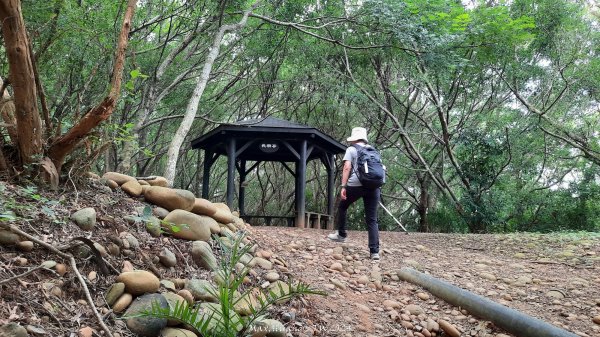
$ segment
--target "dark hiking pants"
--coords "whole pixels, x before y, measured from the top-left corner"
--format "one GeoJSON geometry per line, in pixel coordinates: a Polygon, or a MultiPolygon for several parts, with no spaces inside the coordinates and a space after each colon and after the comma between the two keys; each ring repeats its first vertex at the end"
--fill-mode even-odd
{"type": "Polygon", "coordinates": [[[337,224],[338,231],[340,236],[345,237],[347,236],[347,211],[350,205],[362,197],[365,211],[365,220],[368,231],[368,242],[370,253],[379,253],[379,234],[377,218],[377,213],[380,197],[380,189],[367,189],[360,186],[348,186],[346,189],[346,200],[341,200],[339,204],[337,224]]]}

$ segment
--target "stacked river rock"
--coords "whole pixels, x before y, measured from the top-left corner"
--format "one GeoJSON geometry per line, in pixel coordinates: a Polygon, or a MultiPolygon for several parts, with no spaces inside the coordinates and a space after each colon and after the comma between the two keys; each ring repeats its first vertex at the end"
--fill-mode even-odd
{"type": "MultiPolygon", "coordinates": [[[[167,180],[161,177],[145,180],[139,180],[133,177],[114,172],[108,172],[99,180],[112,189],[120,188],[132,198],[141,198],[157,207],[152,210],[153,216],[144,218],[148,232],[154,236],[159,236],[164,232],[175,238],[193,241],[191,255],[194,262],[198,267],[213,271],[213,281],[192,279],[161,280],[151,272],[142,270],[135,270],[129,265],[125,265],[123,271],[105,294],[106,301],[115,313],[122,313],[126,317],[133,316],[151,308],[153,303],[163,308],[174,308],[176,304],[186,302],[191,305],[198,305],[206,312],[214,312],[219,310],[218,299],[211,294],[224,277],[217,272],[218,263],[210,245],[213,235],[218,235],[223,244],[231,245],[230,237],[240,230],[249,231],[249,226],[223,203],[213,203],[204,199],[196,198],[191,191],[167,188],[167,180]]],[[[173,328],[178,322],[151,317],[133,317],[125,320],[128,328],[133,332],[141,336],[163,336],[168,337],[185,336],[189,337],[196,336],[193,332],[180,328],[173,328]]],[[[245,266],[269,270],[271,279],[275,281],[272,263],[260,253],[256,253],[256,247],[252,247],[249,253],[242,257],[240,268],[245,266]]],[[[257,287],[236,304],[234,310],[239,315],[251,315],[250,306],[257,307],[259,303],[258,297],[263,293],[257,287]]],[[[261,336],[277,337],[286,335],[283,324],[274,320],[265,319],[258,323],[261,336]]],[[[176,265],[176,256],[165,247],[158,258],[161,264],[168,268],[176,265]]],[[[131,234],[121,233],[121,240],[131,246],[131,234]]],[[[271,285],[276,291],[286,284],[278,281],[271,285]]],[[[107,249],[117,250],[123,246],[115,244],[107,249]]],[[[250,275],[257,275],[256,270],[250,269],[250,275]]],[[[249,244],[250,240],[244,238],[243,244],[249,244]]],[[[92,227],[79,225],[83,229],[92,227]]]]}

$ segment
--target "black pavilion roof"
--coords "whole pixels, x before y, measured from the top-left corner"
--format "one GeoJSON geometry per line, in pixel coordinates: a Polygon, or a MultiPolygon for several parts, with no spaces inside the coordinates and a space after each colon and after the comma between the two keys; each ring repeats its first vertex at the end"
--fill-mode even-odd
{"type": "Polygon", "coordinates": [[[266,143],[280,142],[290,144],[293,149],[298,150],[302,140],[307,140],[308,147],[314,148],[308,158],[308,160],[318,158],[325,154],[336,154],[345,152],[347,147],[328,135],[313,127],[271,117],[256,119],[244,120],[229,124],[223,124],[209,132],[191,141],[192,149],[203,149],[220,154],[226,155],[226,145],[232,137],[236,140],[236,149],[250,143],[238,158],[246,160],[275,161],[295,161],[296,159],[293,153],[280,143],[277,152],[267,154],[260,149],[261,144],[266,143]]]}

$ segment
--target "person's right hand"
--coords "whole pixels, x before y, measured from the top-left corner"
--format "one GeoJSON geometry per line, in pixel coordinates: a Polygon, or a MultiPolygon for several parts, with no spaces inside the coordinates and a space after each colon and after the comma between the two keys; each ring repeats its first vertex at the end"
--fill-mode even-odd
{"type": "Polygon", "coordinates": [[[347,196],[346,198],[346,188],[342,188],[340,194],[342,200],[346,200],[347,196]]]}

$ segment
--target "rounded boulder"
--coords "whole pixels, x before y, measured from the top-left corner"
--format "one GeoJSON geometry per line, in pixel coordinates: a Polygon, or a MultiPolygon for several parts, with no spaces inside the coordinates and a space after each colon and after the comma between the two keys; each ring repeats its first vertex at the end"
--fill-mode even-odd
{"type": "Polygon", "coordinates": [[[213,295],[214,293],[218,293],[218,291],[213,284],[206,280],[190,279],[185,287],[185,290],[188,290],[192,295],[194,299],[207,302],[219,302],[218,298],[213,295]]]}
{"type": "Polygon", "coordinates": [[[165,247],[161,253],[159,255],[159,260],[164,266],[168,268],[173,267],[177,264],[177,259],[174,253],[169,250],[169,249],[165,247]]]}
{"type": "Polygon", "coordinates": [[[169,211],[161,207],[156,207],[154,208],[153,209],[153,214],[157,217],[161,219],[164,219],[169,213],[169,211]]]}
{"type": "Polygon", "coordinates": [[[160,285],[160,281],[155,275],[150,272],[142,270],[136,270],[128,272],[124,272],[119,275],[116,280],[125,284],[125,291],[133,295],[140,295],[146,293],[152,293],[158,291],[160,285]]]}
{"type": "Polygon", "coordinates": [[[161,337],[196,337],[198,336],[194,333],[188,330],[180,328],[175,328],[170,327],[163,329],[161,332],[161,337]]]}
{"type": "Polygon", "coordinates": [[[217,208],[231,213],[231,209],[229,207],[226,203],[214,203],[214,204],[217,208]]]}
{"type": "Polygon", "coordinates": [[[161,234],[161,222],[157,217],[151,216],[150,218],[146,220],[145,225],[147,231],[151,236],[155,237],[159,237],[161,234]]]}
{"type": "MultiPolygon", "coordinates": [[[[147,317],[133,317],[126,320],[126,324],[130,331],[138,335],[149,337],[159,336],[161,330],[167,326],[167,319],[149,316],[147,317]]],[[[153,305],[157,305],[161,308],[165,309],[168,308],[168,301],[160,294],[147,294],[136,298],[136,299],[127,310],[124,315],[127,317],[138,315],[145,311],[150,311],[153,305]]]]}
{"type": "Polygon", "coordinates": [[[219,228],[218,223],[210,217],[196,214],[183,210],[178,209],[171,212],[165,217],[162,225],[165,230],[177,238],[195,241],[199,240],[208,242],[211,238],[211,233],[214,228],[219,228]]]}
{"type": "Polygon", "coordinates": [[[116,300],[112,308],[114,312],[119,313],[123,312],[132,302],[133,300],[132,294],[124,293],[116,300]]]}
{"type": "Polygon", "coordinates": [[[244,220],[238,217],[234,216],[234,220],[233,222],[235,226],[239,229],[244,229],[245,225],[244,220]]]}
{"type": "Polygon", "coordinates": [[[21,251],[28,252],[32,251],[35,247],[33,242],[31,241],[21,241],[16,243],[17,246],[21,251]]]}
{"type": "Polygon", "coordinates": [[[127,175],[115,172],[107,172],[101,177],[103,178],[114,181],[115,182],[119,185],[122,185],[130,181],[137,181],[135,178],[127,175]]]}
{"type": "Polygon", "coordinates": [[[186,300],[186,302],[190,305],[192,305],[194,302],[194,298],[192,294],[189,290],[183,289],[177,292],[177,294],[186,300]]]}
{"type": "Polygon", "coordinates": [[[5,230],[0,230],[0,245],[4,245],[6,246],[13,245],[17,244],[20,240],[20,239],[19,235],[12,232],[13,231],[5,230]]]}
{"type": "Polygon", "coordinates": [[[117,300],[124,294],[125,288],[125,284],[121,282],[117,282],[112,285],[107,291],[105,298],[108,305],[111,306],[116,303],[117,300]]]}
{"type": "Polygon", "coordinates": [[[85,176],[91,179],[95,179],[96,180],[100,179],[100,176],[97,174],[93,172],[89,171],[85,173],[85,176]]]}
{"type": "Polygon", "coordinates": [[[135,197],[140,197],[142,194],[142,187],[136,180],[132,180],[125,183],[121,186],[122,190],[130,196],[135,197]]]}
{"type": "Polygon", "coordinates": [[[22,326],[17,324],[17,323],[12,322],[5,325],[0,326],[0,336],[15,337],[27,337],[29,336],[27,330],[23,327],[22,326]]]}
{"type": "Polygon", "coordinates": [[[193,208],[196,199],[193,193],[189,191],[158,186],[150,186],[144,190],[144,196],[146,200],[156,205],[164,208],[170,211],[178,209],[189,211],[193,208]]]}
{"type": "MultiPolygon", "coordinates": [[[[176,308],[177,306],[181,307],[183,305],[187,303],[187,302],[184,298],[177,294],[170,292],[166,292],[162,294],[168,303],[169,307],[172,313],[176,308]]],[[[167,325],[170,326],[175,326],[179,324],[179,321],[173,320],[168,320],[167,325]]]]}
{"type": "Polygon", "coordinates": [[[96,213],[95,208],[89,207],[77,211],[71,215],[71,220],[75,222],[81,229],[86,231],[90,231],[94,228],[96,221],[96,213]]]}
{"type": "Polygon", "coordinates": [[[243,296],[239,293],[237,291],[234,295],[234,299],[235,303],[234,307],[234,311],[240,315],[245,316],[251,315],[259,309],[261,305],[259,301],[256,296],[260,296],[260,291],[256,288],[251,291],[247,293],[246,292],[243,296]]]}
{"type": "Polygon", "coordinates": [[[213,203],[208,200],[200,198],[196,198],[195,201],[194,205],[192,209],[192,212],[199,215],[204,215],[211,216],[217,212],[217,208],[213,203]]]}
{"type": "Polygon", "coordinates": [[[106,179],[102,178],[101,180],[103,180],[105,185],[109,187],[113,191],[119,187],[118,183],[113,180],[109,179],[106,179]]]}
{"type": "Polygon", "coordinates": [[[158,176],[153,179],[147,180],[145,181],[147,181],[149,185],[154,186],[166,187],[168,186],[168,182],[166,178],[159,176],[158,176]]]}
{"type": "Polygon", "coordinates": [[[205,269],[210,270],[215,270],[217,267],[217,261],[212,251],[210,244],[204,241],[194,241],[192,247],[191,254],[194,262],[199,266],[205,269]]]}
{"type": "Polygon", "coordinates": [[[211,216],[214,219],[218,222],[224,224],[228,224],[233,222],[234,218],[230,211],[225,210],[221,208],[218,208],[216,212],[211,216]]]}

